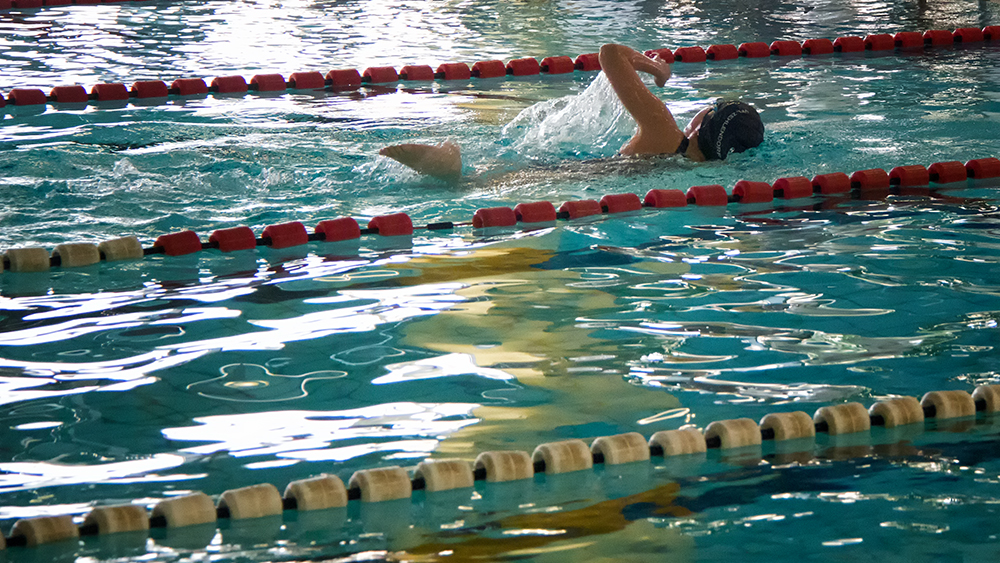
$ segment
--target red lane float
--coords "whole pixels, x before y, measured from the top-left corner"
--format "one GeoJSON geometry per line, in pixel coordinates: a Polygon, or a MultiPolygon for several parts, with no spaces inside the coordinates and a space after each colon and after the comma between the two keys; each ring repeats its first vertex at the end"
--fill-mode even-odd
{"type": "Polygon", "coordinates": [[[899,32],[894,35],[894,41],[895,47],[903,49],[911,49],[921,47],[924,45],[923,33],[917,32],[899,32]]]}
{"type": "Polygon", "coordinates": [[[139,81],[134,83],[130,91],[130,95],[140,99],[155,98],[161,98],[169,96],[169,89],[163,81],[139,81]]]}
{"type": "Polygon", "coordinates": [[[970,160],[965,164],[968,178],[979,179],[1000,177],[1000,159],[990,157],[986,158],[970,160]]]}
{"type": "Polygon", "coordinates": [[[551,222],[557,219],[556,211],[552,203],[547,201],[540,201],[529,203],[520,203],[515,206],[514,211],[517,221],[525,223],[551,222]]]}
{"type": "Polygon", "coordinates": [[[865,50],[865,41],[861,37],[853,36],[838,37],[834,43],[834,51],[843,53],[862,52],[865,50]]]}
{"type": "Polygon", "coordinates": [[[954,41],[954,37],[951,31],[945,30],[928,30],[923,33],[923,40],[925,44],[934,46],[945,45],[951,45],[954,41]]]}
{"type": "Polygon", "coordinates": [[[845,173],[838,172],[818,175],[813,178],[812,183],[814,193],[825,194],[838,194],[850,192],[851,188],[850,178],[845,173]]]}
{"type": "Polygon", "coordinates": [[[241,226],[230,228],[217,230],[212,233],[209,238],[209,242],[214,245],[222,252],[226,253],[235,251],[252,249],[256,247],[256,237],[252,230],[246,226],[241,226]]]}
{"type": "Polygon", "coordinates": [[[514,76],[527,76],[538,75],[540,72],[540,66],[537,60],[531,57],[510,60],[506,65],[506,74],[514,76]]]}
{"type": "Polygon", "coordinates": [[[582,54],[576,57],[574,61],[574,66],[576,70],[587,72],[601,70],[598,53],[589,53],[587,54],[582,54]]]}
{"type": "Polygon", "coordinates": [[[746,43],[742,43],[738,48],[738,52],[739,56],[747,58],[759,58],[768,57],[772,54],[767,43],[761,42],[748,42],[746,43]]]}
{"type": "Polygon", "coordinates": [[[474,213],[473,220],[473,228],[508,227],[516,225],[517,217],[513,209],[508,207],[496,207],[494,208],[487,208],[479,209],[474,213]]]}
{"type": "Polygon", "coordinates": [[[124,84],[118,83],[107,83],[94,85],[90,93],[96,101],[120,101],[129,99],[129,93],[127,88],[124,84]]]}
{"type": "Polygon", "coordinates": [[[895,47],[895,41],[892,35],[886,34],[872,34],[865,37],[864,42],[864,46],[865,50],[874,51],[884,51],[893,50],[895,47]]]}
{"type": "Polygon", "coordinates": [[[16,88],[11,90],[8,96],[8,100],[11,104],[16,106],[37,105],[42,105],[46,103],[47,99],[43,91],[39,89],[16,88]]]}
{"type": "Polygon", "coordinates": [[[889,175],[881,168],[872,169],[857,171],[852,174],[850,178],[851,188],[863,191],[882,189],[888,189],[890,186],[890,180],[889,175]]]}
{"type": "Polygon", "coordinates": [[[302,245],[309,242],[308,234],[303,224],[297,221],[267,226],[262,233],[262,239],[270,239],[269,247],[279,249],[302,245]]]}
{"type": "Polygon", "coordinates": [[[576,219],[589,216],[602,214],[601,204],[595,200],[579,200],[564,202],[559,208],[558,213],[569,219],[576,219]]]}
{"type": "Polygon", "coordinates": [[[1000,39],[1000,26],[985,26],[982,30],[985,40],[989,41],[996,40],[1000,39]]]}
{"type": "Polygon", "coordinates": [[[58,103],[85,103],[89,101],[88,95],[84,87],[79,85],[72,86],[59,86],[52,89],[49,96],[52,101],[58,103]]]}
{"type": "Polygon", "coordinates": [[[765,203],[773,201],[774,191],[771,184],[764,182],[756,182],[744,180],[740,180],[735,185],[733,191],[733,195],[738,202],[746,204],[753,203],[765,203]]]}
{"type": "Polygon", "coordinates": [[[652,189],[644,196],[643,205],[647,207],[661,208],[682,207],[688,205],[687,196],[683,191],[675,189],[652,189]]]}
{"type": "Polygon", "coordinates": [[[932,164],[928,169],[930,181],[940,184],[945,184],[965,181],[968,177],[965,165],[957,161],[948,161],[946,162],[940,162],[932,164]]]}
{"type": "Polygon", "coordinates": [[[727,44],[711,45],[706,53],[707,58],[711,60],[729,60],[739,58],[739,50],[735,45],[727,44]]]}
{"type": "Polygon", "coordinates": [[[657,49],[646,50],[644,53],[646,57],[653,58],[658,55],[662,59],[669,62],[674,60],[674,53],[668,48],[659,48],[657,49]]]}
{"type": "Polygon", "coordinates": [[[479,61],[473,64],[471,72],[471,76],[483,79],[502,77],[506,76],[507,72],[506,64],[499,60],[489,60],[487,61],[479,61]]]}
{"type": "Polygon", "coordinates": [[[728,196],[722,185],[704,185],[690,187],[686,194],[687,202],[699,206],[724,206],[728,204],[728,196]]]}
{"type": "Polygon", "coordinates": [[[348,217],[344,217],[331,220],[325,220],[318,223],[315,228],[315,232],[323,235],[324,242],[333,242],[358,239],[361,235],[359,225],[355,219],[348,217]]]}
{"type": "Polygon", "coordinates": [[[287,87],[291,89],[321,89],[325,88],[325,81],[323,75],[317,71],[310,71],[308,72],[297,72],[290,75],[288,80],[287,87]]]}
{"type": "Polygon", "coordinates": [[[408,65],[401,68],[399,75],[400,79],[406,81],[430,81],[434,79],[434,70],[428,65],[408,65]]]}
{"type": "Polygon", "coordinates": [[[636,194],[628,193],[623,194],[611,194],[603,196],[599,202],[603,212],[611,214],[626,212],[637,211],[642,208],[642,203],[636,194]]]}
{"type": "Polygon", "coordinates": [[[218,93],[223,94],[237,93],[238,94],[246,93],[248,90],[248,86],[244,77],[240,76],[225,76],[213,78],[210,84],[210,89],[218,93]]]}
{"type": "Polygon", "coordinates": [[[187,230],[185,231],[162,235],[157,238],[154,242],[154,247],[161,247],[166,255],[171,256],[180,256],[189,254],[202,250],[201,242],[198,236],[194,231],[187,230]]]}
{"type": "Polygon", "coordinates": [[[13,0],[12,5],[14,7],[22,9],[30,9],[39,8],[43,6],[42,0],[13,0]]]}
{"type": "MultiPolygon", "coordinates": [[[[52,6],[56,6],[71,5],[73,2],[73,0],[44,0],[43,2],[46,7],[52,6]]],[[[7,0],[7,7],[10,7],[11,1],[7,0]]],[[[2,7],[4,3],[0,2],[0,7],[2,7]]]]}
{"type": "Polygon", "coordinates": [[[575,68],[573,60],[567,56],[555,56],[543,58],[540,64],[542,73],[553,74],[564,74],[573,72],[575,68]]]}
{"type": "Polygon", "coordinates": [[[339,70],[330,70],[325,77],[325,82],[335,89],[347,89],[356,88],[360,86],[362,82],[361,76],[356,69],[341,69],[339,70]]]}
{"type": "Polygon", "coordinates": [[[779,40],[771,43],[769,48],[771,55],[780,56],[802,56],[802,45],[796,41],[784,40],[779,40]]]}
{"type": "Polygon", "coordinates": [[[186,79],[178,79],[174,80],[169,89],[170,93],[182,96],[203,95],[209,92],[208,87],[202,78],[188,78],[186,79]]]}
{"type": "Polygon", "coordinates": [[[831,40],[824,38],[818,38],[814,39],[809,39],[804,42],[802,46],[804,55],[824,55],[831,54],[835,51],[834,44],[831,40]]]}
{"type": "Polygon", "coordinates": [[[266,74],[262,75],[256,75],[251,78],[250,84],[250,88],[260,92],[268,92],[283,91],[287,89],[287,84],[284,78],[281,74],[266,74]]]}
{"type": "Polygon", "coordinates": [[[956,43],[963,43],[980,42],[984,40],[984,32],[978,28],[958,28],[953,33],[953,41],[956,43]]]}
{"type": "Polygon", "coordinates": [[[891,185],[903,187],[921,187],[929,185],[930,179],[928,170],[923,165],[908,165],[895,167],[889,173],[891,185]]]}
{"type": "Polygon", "coordinates": [[[811,197],[813,194],[812,182],[807,178],[803,177],[786,177],[777,179],[772,186],[773,191],[776,197],[780,197],[784,199],[794,199],[807,197],[811,197]]]}
{"type": "Polygon", "coordinates": [[[412,222],[409,216],[404,213],[392,214],[374,217],[368,224],[368,229],[374,229],[380,236],[405,236],[412,235],[414,230],[412,222]]]}
{"type": "Polygon", "coordinates": [[[447,63],[439,65],[435,73],[435,78],[447,80],[467,80],[471,78],[471,71],[468,65],[464,63],[447,63]]]}
{"type": "Polygon", "coordinates": [[[367,83],[379,84],[384,83],[389,83],[398,81],[399,77],[394,67],[388,66],[383,66],[381,67],[370,67],[365,69],[362,73],[362,82],[367,83]]]}
{"type": "Polygon", "coordinates": [[[674,51],[674,60],[679,62],[692,63],[704,62],[707,60],[707,56],[703,48],[699,46],[692,47],[683,47],[679,48],[674,51]]]}

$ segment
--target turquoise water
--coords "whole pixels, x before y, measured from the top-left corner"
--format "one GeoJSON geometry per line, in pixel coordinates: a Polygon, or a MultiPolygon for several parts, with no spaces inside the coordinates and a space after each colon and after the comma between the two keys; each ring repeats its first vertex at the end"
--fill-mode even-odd
{"type": "MultiPolygon", "coordinates": [[[[211,494],[266,481],[278,485],[327,471],[346,479],[356,470],[386,465],[412,466],[428,456],[470,459],[487,449],[531,449],[543,442],[635,431],[645,434],[711,421],[823,406],[997,383],[997,191],[990,185],[869,201],[799,200],[773,205],[643,212],[522,232],[423,231],[414,237],[223,254],[214,251],[45,273],[0,275],[0,381],[2,526],[6,533],[18,517],[86,513],[94,503],[142,502],[198,490],[211,494]]],[[[713,98],[740,95],[760,108],[769,135],[760,149],[698,167],[669,159],[637,170],[587,162],[613,156],[632,128],[596,73],[365,89],[358,92],[203,97],[148,106],[7,109],[0,124],[3,248],[137,236],[147,245],[165,232],[271,224],[407,212],[415,222],[468,221],[477,208],[540,200],[559,202],[624,192],[803,175],[997,156],[998,46],[989,44],[916,53],[675,65],[675,77],[658,93],[683,122],[713,98]],[[474,180],[456,187],[421,178],[376,154],[386,143],[442,141],[457,140],[474,180]]],[[[162,534],[7,552],[14,559],[280,560],[322,558],[382,559],[402,550],[423,555],[450,541],[459,561],[485,549],[491,559],[580,560],[664,559],[715,561],[759,556],[785,560],[878,557],[891,561],[994,560],[998,468],[994,419],[975,424],[873,434],[796,449],[645,463],[434,496],[305,517],[162,534]]],[[[445,62],[592,52],[609,40],[644,48],[993,24],[997,6],[956,1],[928,7],[904,3],[661,6],[650,2],[253,3],[207,2],[88,6],[6,13],[1,89],[155,79],[445,62]]]]}

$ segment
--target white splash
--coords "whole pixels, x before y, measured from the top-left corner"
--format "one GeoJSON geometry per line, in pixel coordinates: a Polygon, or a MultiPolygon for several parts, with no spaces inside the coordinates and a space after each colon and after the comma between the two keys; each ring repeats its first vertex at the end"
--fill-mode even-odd
{"type": "Polygon", "coordinates": [[[636,124],[619,100],[605,75],[601,72],[581,94],[562,97],[533,105],[525,109],[502,130],[502,138],[519,156],[534,159],[543,159],[555,156],[584,155],[593,157],[614,155],[625,141],[635,133],[636,124]]]}

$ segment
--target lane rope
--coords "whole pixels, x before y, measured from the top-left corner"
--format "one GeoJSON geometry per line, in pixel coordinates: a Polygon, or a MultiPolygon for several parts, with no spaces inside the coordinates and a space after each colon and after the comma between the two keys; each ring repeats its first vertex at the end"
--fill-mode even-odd
{"type": "Polygon", "coordinates": [[[226,253],[263,247],[279,249],[305,245],[312,242],[337,242],[357,240],[364,235],[412,237],[417,230],[432,232],[470,227],[474,230],[516,228],[534,229],[592,216],[626,214],[646,208],[667,209],[692,205],[720,207],[732,204],[772,204],[772,210],[790,210],[783,202],[820,196],[823,206],[836,205],[845,200],[881,200],[893,195],[932,195],[936,190],[971,188],[986,183],[993,187],[1000,176],[1000,159],[989,157],[966,161],[937,162],[927,167],[920,165],[898,166],[887,172],[883,169],[867,169],[848,174],[840,172],[817,175],[811,179],[804,177],[782,177],[772,183],[739,180],[729,192],[720,184],[692,186],[684,192],[678,189],[652,189],[643,198],[631,193],[605,195],[599,200],[564,201],[558,208],[548,201],[518,203],[515,207],[482,208],[476,211],[470,221],[461,222],[445,221],[416,226],[405,212],[375,216],[363,229],[356,218],[342,217],[318,222],[310,233],[302,222],[294,221],[266,226],[258,236],[248,225],[215,230],[205,242],[195,231],[188,230],[160,235],[151,246],[143,247],[135,236],[126,236],[98,243],[63,243],[50,251],[42,247],[8,248],[0,261],[0,272],[43,272],[55,267],[88,267],[103,261],[137,260],[150,255],[182,256],[213,249],[226,253]]]}
{"type": "Polygon", "coordinates": [[[285,511],[308,511],[344,507],[353,502],[371,503],[410,498],[421,489],[427,494],[475,487],[477,482],[497,483],[532,479],[537,475],[570,474],[590,470],[595,467],[650,462],[651,457],[697,459],[709,450],[720,450],[720,455],[735,454],[742,466],[754,458],[780,464],[804,463],[812,459],[837,459],[873,456],[870,440],[859,440],[858,436],[872,436],[872,427],[883,427],[892,443],[905,444],[924,431],[964,431],[979,423],[992,424],[993,415],[1000,411],[1000,385],[979,385],[972,393],[962,390],[929,391],[919,401],[913,396],[897,396],[865,406],[855,401],[821,407],[812,416],[802,411],[769,413],[758,422],[745,417],[711,422],[702,430],[692,426],[657,432],[648,438],[636,432],[595,438],[589,445],[580,438],[541,444],[530,455],[525,451],[482,451],[473,462],[459,459],[426,459],[411,470],[394,465],[355,471],[345,485],[340,476],[324,474],[288,483],[283,494],[270,482],[224,491],[214,500],[202,491],[158,501],[149,513],[140,503],[95,506],[77,525],[71,515],[42,516],[17,520],[8,536],[0,535],[0,548],[35,546],[125,532],[148,532],[152,528],[180,528],[227,519],[231,521],[284,516],[285,511]],[[828,434],[827,449],[817,452],[816,434],[828,434]],[[765,456],[761,449],[764,442],[774,443],[774,452],[765,456]]]}
{"type": "MultiPolygon", "coordinates": [[[[37,88],[14,88],[4,96],[0,93],[0,109],[6,105],[35,107],[49,105],[54,108],[75,108],[88,104],[106,107],[140,101],[145,105],[163,104],[171,98],[186,98],[216,94],[234,96],[255,93],[279,93],[291,90],[343,92],[365,87],[387,87],[432,81],[460,81],[562,74],[600,71],[598,53],[586,53],[573,58],[566,56],[548,56],[539,61],[531,57],[513,59],[505,63],[499,60],[478,61],[470,65],[462,62],[444,63],[435,69],[428,65],[405,65],[398,71],[392,66],[370,67],[360,72],[356,69],[335,69],[323,74],[317,71],[293,72],[287,79],[281,74],[257,74],[249,82],[242,76],[222,76],[211,78],[178,78],[169,83],[157,80],[134,82],[130,88],[123,83],[106,83],[92,86],[89,92],[83,85],[54,86],[48,94],[37,88]]],[[[743,58],[750,59],[828,56],[837,55],[848,57],[866,53],[882,55],[900,51],[912,52],[932,47],[979,45],[1000,40],[1000,25],[981,28],[959,28],[955,30],[936,30],[840,37],[835,40],[809,39],[802,42],[783,40],[744,43],[738,46],[727,44],[700,47],[658,48],[645,51],[648,56],[658,55],[679,63],[705,63],[743,58]]],[[[41,4],[42,0],[0,0],[0,10],[5,2],[41,4]]],[[[98,3],[94,0],[75,0],[76,3],[98,3]]],[[[43,0],[63,4],[67,0],[43,0]]]]}

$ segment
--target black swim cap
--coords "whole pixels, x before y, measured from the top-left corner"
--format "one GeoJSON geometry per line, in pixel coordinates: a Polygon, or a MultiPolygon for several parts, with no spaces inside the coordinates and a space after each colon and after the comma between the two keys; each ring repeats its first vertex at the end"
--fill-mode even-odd
{"type": "Polygon", "coordinates": [[[706,115],[699,128],[698,146],[708,160],[724,160],[730,152],[741,152],[759,145],[763,142],[764,127],[757,111],[750,105],[737,101],[726,101],[717,103],[713,111],[706,115]]]}

